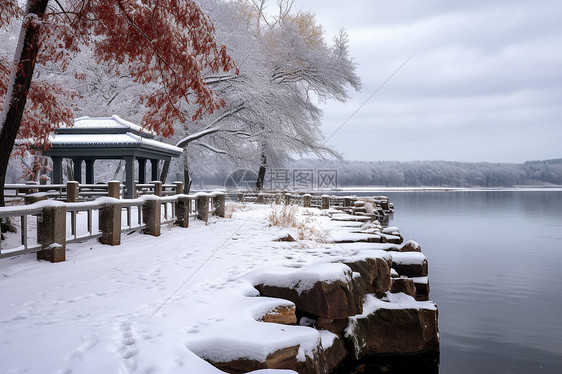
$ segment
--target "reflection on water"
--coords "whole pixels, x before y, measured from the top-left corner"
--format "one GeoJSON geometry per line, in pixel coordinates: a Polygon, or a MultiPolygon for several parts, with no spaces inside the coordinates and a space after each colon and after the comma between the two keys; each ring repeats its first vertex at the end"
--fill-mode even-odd
{"type": "MultiPolygon", "coordinates": [[[[389,223],[399,227],[405,239],[413,239],[421,244],[423,253],[428,257],[431,297],[438,305],[441,346],[439,373],[562,373],[562,191],[461,191],[456,192],[383,192],[394,202],[396,210],[389,223]]],[[[362,362],[364,373],[436,372],[426,370],[424,365],[408,369],[397,368],[396,364],[386,367],[362,362]]]]}
{"type": "Polygon", "coordinates": [[[401,374],[408,374],[412,373],[421,374],[437,374],[439,371],[439,354],[420,354],[422,355],[400,356],[375,356],[367,357],[357,362],[347,362],[340,366],[333,374],[380,374],[384,373],[401,374]]]}

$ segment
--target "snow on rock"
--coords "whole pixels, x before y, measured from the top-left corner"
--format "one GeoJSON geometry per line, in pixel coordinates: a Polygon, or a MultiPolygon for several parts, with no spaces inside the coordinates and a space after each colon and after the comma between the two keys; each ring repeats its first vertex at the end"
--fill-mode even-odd
{"type": "Polygon", "coordinates": [[[303,267],[299,269],[279,268],[260,269],[251,273],[248,277],[262,295],[286,299],[295,303],[297,310],[315,317],[333,319],[345,318],[350,315],[360,312],[362,295],[362,290],[358,290],[350,267],[341,263],[323,263],[315,265],[303,267]]]}
{"type": "Polygon", "coordinates": [[[421,252],[421,247],[416,241],[412,240],[408,240],[400,249],[401,252],[421,252]]]}
{"type": "Polygon", "coordinates": [[[331,219],[337,221],[353,221],[364,222],[369,221],[372,219],[371,218],[367,216],[349,215],[351,214],[341,213],[336,213],[338,214],[333,214],[331,215],[331,219]]]}
{"type": "Polygon", "coordinates": [[[412,353],[428,351],[439,351],[439,340],[437,314],[437,308],[433,302],[418,302],[412,297],[402,293],[393,294],[388,291],[383,299],[379,299],[371,294],[365,295],[362,314],[350,317],[348,326],[344,332],[347,341],[357,359],[365,355],[373,354],[404,353],[412,353]]]}
{"type": "Polygon", "coordinates": [[[400,235],[400,232],[398,228],[396,227],[385,227],[382,232],[386,234],[395,235],[400,235]]]}
{"type": "Polygon", "coordinates": [[[427,261],[426,256],[421,253],[417,252],[392,252],[392,262],[401,265],[410,265],[421,264],[427,261]]]}
{"type": "Polygon", "coordinates": [[[338,281],[346,283],[351,280],[351,269],[346,265],[339,263],[326,263],[303,267],[299,269],[276,267],[262,267],[246,275],[246,278],[255,286],[259,285],[293,289],[298,293],[311,290],[319,281],[328,284],[338,281]]]}
{"type": "Polygon", "coordinates": [[[377,243],[381,242],[381,236],[374,234],[356,233],[344,231],[330,231],[326,239],[327,242],[339,243],[343,243],[360,242],[358,241],[366,242],[370,242],[377,243]]]}
{"type": "Polygon", "coordinates": [[[422,253],[418,252],[392,252],[392,267],[396,270],[398,274],[407,276],[408,277],[423,277],[428,275],[428,263],[426,257],[422,253]]]}

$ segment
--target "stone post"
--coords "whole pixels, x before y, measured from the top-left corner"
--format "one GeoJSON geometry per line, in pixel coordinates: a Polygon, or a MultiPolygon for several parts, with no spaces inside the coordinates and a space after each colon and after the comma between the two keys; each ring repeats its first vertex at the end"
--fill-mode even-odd
{"type": "Polygon", "coordinates": [[[46,260],[52,262],[58,262],[65,261],[66,239],[66,206],[62,205],[48,206],[43,208],[41,218],[38,222],[38,230],[37,234],[39,243],[41,244],[43,249],[37,252],[37,260],[46,260]]]}
{"type": "MultiPolygon", "coordinates": [[[[36,188],[27,188],[29,189],[25,189],[25,193],[29,194],[33,193],[37,193],[39,190],[36,188]]],[[[27,180],[26,185],[33,186],[37,186],[38,184],[38,182],[34,181],[28,181],[27,180]]]]}
{"type": "Polygon", "coordinates": [[[323,195],[321,198],[321,209],[326,210],[324,209],[329,209],[330,205],[330,197],[327,195],[323,195]]]}
{"type": "Polygon", "coordinates": [[[225,217],[225,209],[226,195],[223,193],[216,193],[214,199],[215,216],[223,218],[225,217]]]}
{"type": "Polygon", "coordinates": [[[191,200],[188,196],[182,196],[178,198],[176,205],[176,223],[178,226],[186,228],[189,227],[189,219],[191,200]]]}
{"type": "Polygon", "coordinates": [[[290,205],[291,201],[291,194],[289,193],[285,193],[284,200],[285,205],[290,205]]]}
{"type": "Polygon", "coordinates": [[[154,185],[154,195],[157,196],[162,196],[162,182],[160,181],[153,181],[150,183],[154,185]]]}
{"type": "Polygon", "coordinates": [[[79,183],[76,181],[68,181],[67,184],[67,197],[66,201],[69,202],[76,202],[79,195],[79,183]]]}
{"type": "Polygon", "coordinates": [[[303,197],[303,207],[311,207],[311,200],[312,196],[309,194],[304,194],[303,197]]]}
{"type": "Polygon", "coordinates": [[[109,203],[103,204],[101,209],[99,211],[99,228],[103,235],[99,239],[100,243],[114,246],[116,245],[120,245],[121,231],[121,222],[122,218],[121,211],[121,204],[117,202],[113,203],[109,203]]]}
{"type": "Polygon", "coordinates": [[[146,226],[143,233],[154,236],[160,236],[161,232],[161,204],[160,199],[156,198],[149,198],[144,201],[142,208],[143,222],[146,226]]]}
{"type": "Polygon", "coordinates": [[[109,181],[108,184],[108,197],[111,197],[116,199],[120,199],[120,182],[118,181],[109,181]]]}
{"type": "Polygon", "coordinates": [[[264,204],[264,194],[262,193],[258,193],[257,196],[257,203],[260,204],[264,204]]]}
{"type": "Polygon", "coordinates": [[[197,201],[196,199],[197,209],[197,218],[206,222],[208,222],[209,214],[209,198],[207,194],[203,193],[196,195],[197,201]]]}
{"type": "Polygon", "coordinates": [[[175,194],[177,195],[182,194],[184,193],[183,188],[183,183],[180,181],[175,181],[174,183],[176,187],[175,188],[175,194]]]}

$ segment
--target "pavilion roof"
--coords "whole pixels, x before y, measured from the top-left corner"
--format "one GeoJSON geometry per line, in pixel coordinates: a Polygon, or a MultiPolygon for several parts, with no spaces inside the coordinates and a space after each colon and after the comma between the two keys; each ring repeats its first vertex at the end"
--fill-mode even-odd
{"type": "Polygon", "coordinates": [[[184,151],[180,148],[154,139],[154,134],[131,122],[124,120],[117,116],[96,118],[84,117],[76,119],[73,127],[57,129],[54,135],[49,136],[50,148],[43,153],[48,156],[77,157],[108,158],[119,158],[123,156],[132,155],[139,157],[164,159],[178,156],[184,151]]]}

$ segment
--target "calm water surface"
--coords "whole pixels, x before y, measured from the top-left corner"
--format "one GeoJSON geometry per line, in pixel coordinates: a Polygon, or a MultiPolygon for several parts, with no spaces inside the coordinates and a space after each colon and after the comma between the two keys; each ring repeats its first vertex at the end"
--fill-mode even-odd
{"type": "Polygon", "coordinates": [[[439,369],[434,365],[401,368],[391,363],[383,367],[367,364],[349,372],[377,373],[382,372],[396,373],[400,372],[479,373],[562,373],[562,192],[558,190],[535,191],[461,191],[439,192],[383,192],[395,205],[395,212],[389,223],[400,228],[404,238],[418,241],[428,259],[431,291],[430,298],[438,304],[441,349],[439,369]]]}

